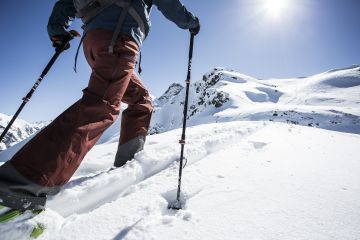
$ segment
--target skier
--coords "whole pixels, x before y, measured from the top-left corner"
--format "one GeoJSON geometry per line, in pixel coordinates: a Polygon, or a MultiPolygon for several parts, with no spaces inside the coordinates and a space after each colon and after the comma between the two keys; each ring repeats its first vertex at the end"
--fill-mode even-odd
{"type": "Polygon", "coordinates": [[[55,3],[47,28],[50,38],[55,48],[61,46],[70,35],[76,36],[80,35],[75,31],[67,31],[72,20],[76,17],[81,17],[84,23],[83,48],[86,59],[92,70],[88,85],[83,91],[83,96],[20,149],[10,160],[0,167],[0,204],[4,206],[22,211],[28,210],[44,209],[47,195],[55,195],[67,183],[78,167],[86,154],[93,146],[103,133],[119,116],[121,102],[127,103],[128,107],[122,114],[121,134],[114,163],[114,167],[120,167],[133,157],[135,153],[143,149],[153,109],[149,94],[139,78],[134,71],[139,50],[150,29],[149,15],[153,5],[157,6],[164,16],[175,23],[181,28],[189,30],[195,36],[200,30],[199,20],[191,13],[177,0],[60,0],[55,3]],[[85,8],[80,7],[85,4],[85,8]]]}

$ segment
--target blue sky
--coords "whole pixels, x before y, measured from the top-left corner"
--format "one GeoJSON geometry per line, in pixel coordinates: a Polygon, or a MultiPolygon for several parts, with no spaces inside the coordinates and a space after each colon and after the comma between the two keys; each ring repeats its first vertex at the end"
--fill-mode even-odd
{"type": "MultiPolygon", "coordinates": [[[[201,19],[201,32],[196,38],[193,63],[193,81],[200,79],[203,74],[218,66],[229,68],[259,78],[284,78],[310,75],[331,69],[360,63],[360,49],[359,45],[360,33],[360,0],[282,0],[288,3],[275,15],[267,6],[267,0],[182,0],[184,4],[201,19]]],[[[1,0],[0,5],[0,89],[1,93],[0,113],[13,114],[21,103],[21,99],[29,90],[54,52],[46,32],[46,24],[55,1],[39,1],[1,0]]],[[[141,77],[153,95],[160,96],[172,82],[183,83],[186,77],[188,44],[189,38],[188,32],[178,28],[154,9],[152,13],[152,29],[142,48],[143,60],[142,64],[143,70],[141,77]]],[[[72,48],[64,53],[44,80],[20,117],[28,121],[52,120],[81,96],[81,90],[86,87],[90,71],[82,54],[80,54],[77,75],[72,69],[78,39],[72,43],[72,48]]],[[[78,19],[72,26],[80,32],[80,22],[78,19]]]]}

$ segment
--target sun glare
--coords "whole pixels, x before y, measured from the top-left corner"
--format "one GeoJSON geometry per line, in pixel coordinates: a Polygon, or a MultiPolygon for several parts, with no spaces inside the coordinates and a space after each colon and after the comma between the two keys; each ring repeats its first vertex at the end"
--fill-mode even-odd
{"type": "Polygon", "coordinates": [[[281,18],[281,17],[286,11],[289,5],[289,0],[264,0],[264,6],[267,13],[267,14],[276,19],[281,18]]]}

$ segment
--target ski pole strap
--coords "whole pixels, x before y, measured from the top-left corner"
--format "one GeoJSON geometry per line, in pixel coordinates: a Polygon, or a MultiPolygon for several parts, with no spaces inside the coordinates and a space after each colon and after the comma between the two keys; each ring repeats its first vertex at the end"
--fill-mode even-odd
{"type": "Polygon", "coordinates": [[[179,143],[183,145],[184,144],[186,143],[185,139],[181,139],[180,141],[179,139],[179,143]]]}
{"type": "Polygon", "coordinates": [[[86,35],[86,33],[84,34],[83,35],[77,48],[77,50],[75,55],[74,66],[73,68],[76,74],[77,71],[77,63],[79,51],[84,39],[86,35]]]}
{"type": "Polygon", "coordinates": [[[141,65],[142,55],[140,50],[139,55],[138,70],[139,75],[141,75],[142,69],[141,65]]]}

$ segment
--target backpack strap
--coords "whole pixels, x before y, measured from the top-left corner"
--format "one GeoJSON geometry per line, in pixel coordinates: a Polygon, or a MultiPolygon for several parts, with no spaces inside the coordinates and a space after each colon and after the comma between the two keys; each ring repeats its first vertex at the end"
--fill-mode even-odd
{"type": "Polygon", "coordinates": [[[115,45],[121,30],[121,28],[132,2],[132,0],[125,0],[127,1],[122,0],[123,4],[124,4],[122,8],[123,8],[119,18],[115,29],[113,34],[111,42],[108,49],[109,53],[113,53],[115,45]]]}
{"type": "MultiPolygon", "coordinates": [[[[142,35],[141,37],[144,38],[145,32],[145,25],[143,20],[136,10],[130,5],[129,9],[128,7],[128,12],[131,16],[137,23],[138,24],[142,35]]],[[[125,4],[124,0],[117,0],[115,4],[120,7],[125,8],[126,6],[126,2],[125,4]]]]}
{"type": "Polygon", "coordinates": [[[87,5],[87,6],[77,11],[76,16],[77,17],[82,19],[85,25],[89,22],[104,10],[109,7],[117,1],[119,0],[96,0],[91,2],[87,5]]]}
{"type": "Polygon", "coordinates": [[[113,53],[114,47],[115,45],[121,30],[121,28],[128,12],[137,23],[140,29],[141,38],[144,39],[145,33],[145,25],[143,19],[133,7],[131,7],[133,0],[97,0],[93,1],[85,7],[81,9],[77,12],[76,17],[83,19],[84,25],[86,25],[97,16],[104,10],[114,4],[122,8],[122,11],[119,18],[116,26],[114,32],[109,49],[109,53],[113,53]]]}

